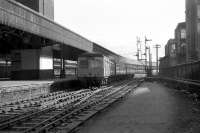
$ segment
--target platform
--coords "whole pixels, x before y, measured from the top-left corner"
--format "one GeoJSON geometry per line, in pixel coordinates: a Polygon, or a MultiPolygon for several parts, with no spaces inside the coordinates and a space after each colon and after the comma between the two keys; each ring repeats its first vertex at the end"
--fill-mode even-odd
{"type": "Polygon", "coordinates": [[[33,80],[29,81],[28,80],[26,81],[0,81],[0,88],[2,89],[3,88],[7,88],[8,90],[6,91],[11,91],[11,89],[15,87],[15,88],[18,87],[23,87],[24,85],[24,87],[28,86],[39,85],[46,84],[50,84],[54,82],[54,80],[39,81],[31,81],[33,80]]]}
{"type": "Polygon", "coordinates": [[[2,105],[6,103],[16,102],[21,100],[30,99],[34,97],[40,96],[41,95],[50,93],[50,87],[53,83],[58,82],[65,82],[69,80],[74,79],[73,77],[68,77],[70,78],[61,79],[47,80],[27,81],[0,81],[0,105],[2,105]]]}
{"type": "Polygon", "coordinates": [[[178,90],[170,89],[154,82],[153,83],[147,82],[141,85],[143,86],[138,88],[134,91],[128,96],[122,100],[101,112],[101,113],[97,115],[87,122],[81,127],[79,129],[76,133],[190,133],[200,133],[200,108],[198,104],[194,102],[193,98],[189,96],[178,90]]]}

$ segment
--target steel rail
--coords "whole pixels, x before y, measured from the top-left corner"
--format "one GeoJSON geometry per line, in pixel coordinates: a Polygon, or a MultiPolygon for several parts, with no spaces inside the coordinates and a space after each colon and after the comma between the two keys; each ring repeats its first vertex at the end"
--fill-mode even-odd
{"type": "Polygon", "coordinates": [[[60,118],[64,118],[70,116],[69,114],[71,114],[71,115],[84,109],[92,105],[94,105],[94,103],[97,103],[95,99],[95,98],[98,99],[101,97],[94,97],[100,95],[104,96],[108,96],[108,95],[113,93],[116,92],[116,89],[113,89],[113,86],[109,86],[111,87],[107,87],[100,89],[102,90],[88,91],[82,91],[82,94],[81,92],[75,96],[70,96],[70,97],[75,100],[70,104],[66,101],[70,98],[69,97],[57,101],[56,104],[57,106],[54,105],[50,108],[46,108],[42,110],[32,113],[31,113],[15,119],[14,120],[10,120],[0,124],[0,130],[3,131],[9,131],[16,128],[13,126],[15,125],[19,127],[15,127],[20,129],[25,128],[21,131],[26,130],[23,132],[31,132],[38,131],[36,132],[44,131],[44,129],[50,129],[48,128],[53,126],[51,125],[55,125],[55,122],[59,122],[59,120],[63,120],[60,118]],[[26,121],[28,120],[33,120],[34,125],[30,127],[22,127],[22,128],[19,126],[27,123],[26,121]],[[34,119],[34,117],[40,119],[40,116],[43,116],[41,117],[41,121],[38,122],[40,123],[35,124],[34,119]],[[43,120],[42,117],[45,118],[47,117],[49,119],[43,120]],[[49,115],[51,116],[52,114],[52,117],[48,117],[49,115]],[[91,99],[91,101],[89,100],[87,99],[91,99]],[[41,130],[37,130],[37,129],[41,129],[41,130]]]}
{"type": "MultiPolygon", "coordinates": [[[[36,131],[37,133],[48,132],[49,129],[58,125],[64,121],[64,119],[71,117],[74,114],[79,114],[77,113],[81,112],[87,108],[92,107],[90,106],[95,106],[95,105],[100,103],[105,99],[111,96],[116,94],[117,93],[121,93],[119,92],[124,91],[123,89],[129,85],[127,83],[125,86],[124,84],[121,88],[120,86],[119,89],[117,89],[108,93],[105,92],[104,94],[104,91],[101,97],[96,97],[98,98],[94,97],[97,99],[89,99],[85,105],[80,105],[80,107],[74,110],[68,114],[65,115],[54,121],[53,121],[47,125],[46,125],[39,129],[38,128],[33,130],[28,130],[25,132],[23,133],[27,133],[32,131],[36,131]]],[[[100,91],[99,93],[101,93],[100,91]]]]}
{"type": "MultiPolygon", "coordinates": [[[[0,125],[0,130],[1,130],[14,125],[18,123],[23,122],[34,117],[45,113],[51,111],[55,110],[56,108],[57,107],[53,106],[49,108],[48,107],[38,111],[34,112],[33,111],[24,113],[25,114],[21,114],[15,117],[14,121],[13,118],[10,118],[6,120],[2,121],[2,123],[0,125]]],[[[75,95],[83,95],[81,94],[76,94],[78,93],[75,94],[71,96],[70,95],[70,99],[78,99],[78,96],[75,95]]],[[[69,99],[69,97],[65,97],[67,98],[63,98],[63,101],[61,103],[67,101],[65,100],[69,99]]],[[[60,101],[56,103],[59,104],[60,104],[60,102],[60,101]]],[[[86,93],[88,93],[87,91],[86,93]]]]}

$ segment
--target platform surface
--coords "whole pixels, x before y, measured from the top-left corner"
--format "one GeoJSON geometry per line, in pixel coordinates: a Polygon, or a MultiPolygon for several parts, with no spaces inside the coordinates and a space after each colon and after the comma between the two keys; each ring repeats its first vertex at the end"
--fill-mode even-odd
{"type": "Polygon", "coordinates": [[[75,78],[73,77],[69,77],[64,79],[44,80],[40,80],[32,81],[34,80],[20,81],[0,81],[0,106],[6,104],[19,101],[21,100],[25,100],[40,96],[46,94],[50,93],[50,86],[55,82],[64,82],[75,78]]]}
{"type": "Polygon", "coordinates": [[[56,79],[42,80],[23,80],[25,81],[21,80],[16,80],[18,81],[10,80],[3,80],[1,81],[0,79],[0,88],[5,88],[18,87],[23,86],[36,85],[49,84],[53,84],[55,82],[59,82],[71,80],[76,79],[76,77],[72,76],[68,76],[68,77],[60,79],[56,79]]]}
{"type": "Polygon", "coordinates": [[[77,133],[200,133],[200,106],[195,103],[192,97],[188,97],[187,95],[182,92],[172,89],[167,88],[159,84],[155,83],[148,83],[143,84],[133,92],[127,97],[120,102],[116,103],[99,114],[85,123],[83,126],[78,129],[77,133]]]}
{"type": "Polygon", "coordinates": [[[52,83],[55,82],[53,80],[41,81],[37,80],[39,81],[30,81],[26,80],[28,81],[0,81],[0,88],[5,87],[21,86],[30,85],[34,85],[39,84],[37,85],[41,84],[45,84],[52,83]]]}

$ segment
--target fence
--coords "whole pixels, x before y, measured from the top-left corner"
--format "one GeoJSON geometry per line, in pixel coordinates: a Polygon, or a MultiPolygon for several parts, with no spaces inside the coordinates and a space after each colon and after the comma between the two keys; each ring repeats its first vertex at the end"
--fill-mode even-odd
{"type": "Polygon", "coordinates": [[[182,64],[171,67],[164,67],[164,66],[159,68],[160,70],[159,72],[160,76],[169,77],[171,78],[182,79],[195,80],[200,81],[200,61],[197,61],[195,62],[182,64]]]}

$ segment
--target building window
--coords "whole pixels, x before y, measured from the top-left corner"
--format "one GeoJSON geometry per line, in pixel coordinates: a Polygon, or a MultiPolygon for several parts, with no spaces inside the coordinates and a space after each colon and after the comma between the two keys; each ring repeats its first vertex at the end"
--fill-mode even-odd
{"type": "Polygon", "coordinates": [[[175,50],[175,46],[174,42],[171,46],[173,52],[175,50]]]}
{"type": "Polygon", "coordinates": [[[171,45],[170,52],[170,56],[175,56],[176,50],[175,52],[176,48],[176,47],[174,43],[172,44],[171,45]]]}
{"type": "Polygon", "coordinates": [[[200,19],[200,5],[197,5],[197,18],[200,19]]]}
{"type": "Polygon", "coordinates": [[[181,29],[181,39],[186,39],[186,30],[185,29],[181,29]]]}
{"type": "Polygon", "coordinates": [[[197,26],[197,30],[200,35],[200,22],[198,22],[197,26]]]}

